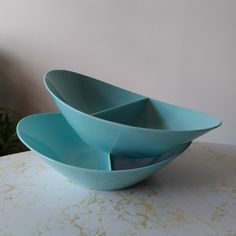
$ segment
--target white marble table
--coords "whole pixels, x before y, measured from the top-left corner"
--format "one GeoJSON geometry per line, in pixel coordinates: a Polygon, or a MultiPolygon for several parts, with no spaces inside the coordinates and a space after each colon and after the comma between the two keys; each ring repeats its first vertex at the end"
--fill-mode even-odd
{"type": "Polygon", "coordinates": [[[111,192],[87,190],[69,181],[52,169],[37,156],[31,152],[26,152],[0,158],[0,236],[29,236],[40,235],[44,236],[105,235],[131,235],[197,236],[236,236],[236,147],[216,144],[194,143],[186,152],[167,167],[151,178],[140,184],[125,190],[111,192]]]}

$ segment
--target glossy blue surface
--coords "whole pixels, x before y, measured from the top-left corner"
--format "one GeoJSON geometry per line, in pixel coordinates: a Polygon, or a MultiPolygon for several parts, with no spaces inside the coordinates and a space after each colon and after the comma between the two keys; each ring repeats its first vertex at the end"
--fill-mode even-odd
{"type": "Polygon", "coordinates": [[[37,153],[42,157],[53,167],[59,172],[70,179],[77,182],[81,185],[89,188],[101,190],[111,190],[125,188],[135,184],[145,179],[165,166],[183,152],[191,144],[189,143],[180,145],[180,146],[166,153],[154,158],[147,158],[149,159],[139,158],[134,159],[115,156],[111,156],[111,163],[110,160],[110,155],[95,149],[85,144],[68,124],[60,113],[49,113],[43,114],[32,115],[24,118],[17,124],[17,133],[22,142],[32,150],[37,153]]]}
{"type": "Polygon", "coordinates": [[[45,78],[45,86],[52,96],[59,109],[68,122],[86,143],[102,151],[118,155],[134,157],[140,156],[147,157],[156,156],[181,144],[189,142],[211,130],[221,125],[221,121],[213,116],[181,107],[169,104],[139,95],[95,79],[73,72],[58,70],[46,73],[45,78]]]}

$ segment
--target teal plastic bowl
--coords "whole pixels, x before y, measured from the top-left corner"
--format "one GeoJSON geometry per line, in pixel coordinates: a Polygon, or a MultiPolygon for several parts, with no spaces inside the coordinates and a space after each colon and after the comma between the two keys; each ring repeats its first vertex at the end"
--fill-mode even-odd
{"type": "Polygon", "coordinates": [[[221,125],[221,121],[215,117],[204,113],[198,112],[185,108],[169,104],[150,98],[145,97],[78,73],[60,70],[55,70],[47,73],[44,79],[46,88],[52,96],[57,106],[67,121],[76,132],[85,142],[94,147],[105,152],[123,156],[138,157],[151,157],[165,152],[181,144],[189,142],[211,130],[221,125]]]}
{"type": "Polygon", "coordinates": [[[66,121],[60,113],[49,113],[45,114],[40,114],[32,115],[22,119],[17,126],[17,133],[22,142],[33,151],[40,155],[45,161],[63,175],[82,186],[93,189],[102,190],[112,190],[125,188],[133,185],[147,178],[164,167],[173,160],[185,150],[187,149],[190,143],[179,145],[178,147],[156,157],[152,158],[126,158],[118,156],[113,156],[93,148],[84,143],[66,121]]]}

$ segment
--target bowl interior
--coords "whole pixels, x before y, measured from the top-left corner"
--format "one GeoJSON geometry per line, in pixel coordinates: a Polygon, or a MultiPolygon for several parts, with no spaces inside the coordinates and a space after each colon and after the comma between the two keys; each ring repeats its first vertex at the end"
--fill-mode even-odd
{"type": "Polygon", "coordinates": [[[130,169],[138,168],[148,166],[154,165],[163,161],[165,161],[176,157],[179,155],[190,146],[191,142],[190,142],[183,144],[179,145],[176,147],[157,156],[153,157],[130,157],[115,155],[111,155],[111,165],[113,170],[130,169]]]}
{"type": "Polygon", "coordinates": [[[24,144],[33,150],[39,153],[56,161],[64,163],[79,167],[100,170],[110,170],[110,160],[108,154],[98,150],[92,148],[83,142],[64,119],[62,115],[58,113],[51,113],[47,114],[32,115],[27,117],[23,119],[18,123],[17,130],[18,135],[24,144]]]}
{"type": "Polygon", "coordinates": [[[111,171],[112,170],[117,170],[132,169],[152,165],[168,159],[178,155],[190,145],[188,144],[183,144],[169,151],[154,157],[145,158],[143,157],[126,157],[105,153],[91,147],[82,141],[79,137],[68,124],[60,113],[50,113],[44,114],[32,115],[21,120],[17,127],[17,133],[21,140],[32,150],[55,161],[77,167],[86,169],[105,170],[111,171]]]}
{"type": "Polygon", "coordinates": [[[66,71],[57,70],[49,72],[45,75],[45,84],[48,90],[68,105],[78,110],[88,114],[93,114],[97,112],[105,110],[139,100],[143,98],[143,96],[139,95],[109,84],[77,73],[66,71]]]}
{"type": "Polygon", "coordinates": [[[215,128],[221,124],[220,120],[213,116],[182,107],[158,101],[154,99],[148,98],[126,90],[92,78],[84,75],[68,71],[58,70],[48,72],[45,76],[45,84],[50,93],[65,104],[77,110],[100,118],[105,120],[135,127],[152,129],[176,131],[185,131],[209,129],[215,128]]]}
{"type": "Polygon", "coordinates": [[[136,127],[144,128],[165,130],[176,131],[183,131],[203,129],[212,128],[219,125],[221,121],[214,117],[210,115],[204,113],[198,112],[185,108],[165,103],[152,99],[146,98],[120,107],[107,110],[95,114],[95,116],[106,120],[118,123],[136,127]]]}

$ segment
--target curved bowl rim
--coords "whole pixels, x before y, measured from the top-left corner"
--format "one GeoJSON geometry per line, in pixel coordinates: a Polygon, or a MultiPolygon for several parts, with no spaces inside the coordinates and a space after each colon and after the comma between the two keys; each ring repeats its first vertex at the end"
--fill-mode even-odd
{"type": "MultiPolygon", "coordinates": [[[[116,173],[120,173],[135,172],[140,171],[151,168],[151,167],[155,167],[165,165],[163,164],[168,163],[176,158],[181,154],[188,149],[192,142],[191,141],[183,144],[179,144],[176,148],[176,150],[180,146],[182,145],[183,147],[177,154],[159,162],[149,165],[141,167],[128,169],[120,170],[99,170],[79,167],[66,163],[56,160],[52,158],[41,153],[35,149],[30,146],[21,136],[21,130],[20,132],[21,126],[20,128],[22,122],[25,122],[25,120],[31,117],[39,115],[39,114],[33,114],[22,119],[18,122],[16,130],[17,130],[17,134],[22,143],[27,146],[30,150],[36,153],[43,158],[50,161],[55,162],[55,163],[66,167],[77,169],[81,171],[88,172],[94,172],[106,174],[116,173]]],[[[52,113],[41,113],[40,115],[55,114],[59,114],[61,113],[54,112],[52,113]]],[[[104,152],[104,154],[110,154],[104,152]]]]}
{"type": "MultiPolygon", "coordinates": [[[[78,74],[80,74],[75,72],[66,70],[50,70],[44,74],[44,84],[47,90],[53,98],[54,98],[62,104],[74,112],[75,112],[88,117],[95,120],[109,124],[110,124],[122,127],[128,129],[126,128],[133,129],[139,131],[149,132],[172,133],[183,133],[200,132],[204,131],[206,132],[216,128],[222,125],[222,120],[219,119],[219,118],[209,114],[202,112],[195,111],[191,109],[179,106],[177,106],[177,107],[190,110],[191,111],[198,113],[200,113],[215,119],[216,120],[218,124],[216,125],[211,126],[207,128],[200,129],[182,130],[174,130],[160,129],[148,128],[138,127],[120,123],[119,122],[111,121],[85,113],[71,106],[62,100],[54,94],[48,86],[46,81],[47,79],[46,77],[48,73],[56,71],[63,71],[78,74]]],[[[153,98],[147,97],[146,97],[142,95],[139,95],[144,97],[139,100],[133,101],[135,102],[140,101],[144,99],[150,99],[164,103],[169,105],[173,105],[176,106],[176,105],[163,102],[153,98]]],[[[124,106],[130,104],[132,103],[127,103],[129,104],[124,104],[124,106]]],[[[92,79],[94,78],[87,76],[92,79]]],[[[111,108],[106,111],[113,109],[111,108]]],[[[118,88],[120,87],[116,86],[114,86],[118,88]]],[[[62,112],[63,116],[65,115],[62,112]]],[[[121,106],[117,106],[117,108],[119,107],[121,106]]]]}

